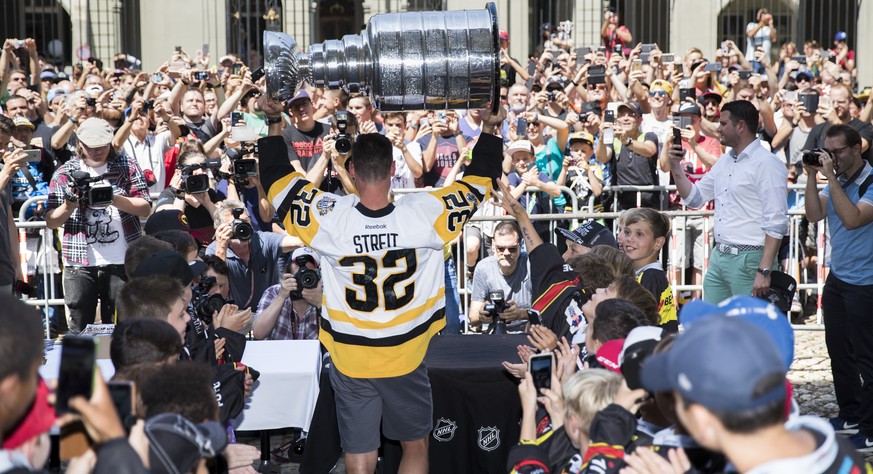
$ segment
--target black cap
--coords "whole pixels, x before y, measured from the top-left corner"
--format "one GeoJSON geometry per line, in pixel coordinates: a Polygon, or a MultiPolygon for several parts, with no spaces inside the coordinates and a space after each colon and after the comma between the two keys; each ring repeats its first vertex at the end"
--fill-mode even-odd
{"type": "Polygon", "coordinates": [[[162,250],[141,261],[134,271],[132,277],[140,277],[158,275],[162,275],[175,277],[185,286],[189,285],[194,279],[202,274],[206,270],[207,266],[203,261],[195,260],[189,263],[180,254],[173,250],[162,250]]]}
{"type": "Polygon", "coordinates": [[[562,228],[555,228],[556,235],[572,241],[580,245],[587,247],[592,247],[598,245],[605,245],[617,248],[618,247],[616,239],[610,230],[601,224],[592,220],[588,220],[572,231],[562,228]]]}
{"type": "Polygon", "coordinates": [[[181,230],[189,233],[190,229],[186,216],[183,211],[174,209],[163,210],[158,211],[151,215],[146,222],[144,228],[146,235],[153,235],[160,231],[171,230],[181,230]]]}

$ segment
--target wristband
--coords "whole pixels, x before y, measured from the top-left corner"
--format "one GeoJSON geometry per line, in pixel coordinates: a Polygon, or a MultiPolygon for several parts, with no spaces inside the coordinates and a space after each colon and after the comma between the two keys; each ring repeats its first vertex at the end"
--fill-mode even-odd
{"type": "Polygon", "coordinates": [[[283,119],[282,119],[281,115],[277,117],[267,117],[265,122],[269,125],[273,125],[281,123],[283,119]]]}
{"type": "Polygon", "coordinates": [[[68,120],[74,124],[78,125],[79,122],[71,115],[68,115],[68,120]]]}

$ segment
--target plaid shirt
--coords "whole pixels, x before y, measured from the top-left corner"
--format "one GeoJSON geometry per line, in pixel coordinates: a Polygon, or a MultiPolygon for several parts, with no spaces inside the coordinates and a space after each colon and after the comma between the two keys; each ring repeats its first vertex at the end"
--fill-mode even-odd
{"type": "MultiPolygon", "coordinates": [[[[117,172],[119,177],[113,184],[114,194],[135,198],[142,198],[151,203],[147,186],[141,170],[136,161],[122,153],[117,152],[109,158],[107,164],[107,172],[117,172]]],[[[86,236],[86,226],[87,222],[82,213],[83,208],[76,208],[64,225],[64,233],[62,243],[62,252],[64,259],[72,265],[89,266],[86,236]]],[[[52,210],[63,204],[65,198],[70,192],[69,188],[72,181],[70,176],[72,172],[81,170],[81,160],[75,157],[62,165],[55,173],[49,186],[47,205],[47,210],[52,210]]],[[[141,225],[138,217],[119,210],[122,225],[127,243],[137,240],[141,235],[141,225]]]]}
{"type": "MultiPolygon", "coordinates": [[[[319,324],[318,317],[319,309],[311,305],[303,315],[302,318],[294,312],[292,298],[287,298],[284,302],[274,327],[267,340],[318,339],[319,324]]],[[[255,319],[271,304],[278,294],[281,284],[276,284],[268,288],[261,297],[255,319]]]]}

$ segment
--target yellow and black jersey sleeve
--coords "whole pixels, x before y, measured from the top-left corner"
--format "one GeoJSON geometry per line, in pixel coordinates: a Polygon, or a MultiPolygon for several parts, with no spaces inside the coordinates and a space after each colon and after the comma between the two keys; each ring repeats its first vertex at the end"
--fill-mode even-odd
{"type": "Polygon", "coordinates": [[[277,216],[289,234],[298,236],[308,247],[318,232],[319,224],[315,216],[317,209],[316,199],[323,194],[327,194],[305,179],[301,173],[292,173],[274,182],[268,191],[268,198],[276,210],[277,216]]]}

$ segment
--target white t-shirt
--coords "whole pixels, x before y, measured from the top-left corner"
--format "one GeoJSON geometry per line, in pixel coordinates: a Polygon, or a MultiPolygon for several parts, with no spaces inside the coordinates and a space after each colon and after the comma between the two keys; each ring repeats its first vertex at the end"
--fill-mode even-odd
{"type": "MultiPolygon", "coordinates": [[[[391,181],[391,188],[415,188],[414,177],[410,169],[402,152],[399,148],[393,147],[393,158],[395,166],[395,171],[391,181]]],[[[414,141],[405,141],[407,149],[417,163],[422,164],[422,151],[418,142],[414,141]]]]}
{"type": "MultiPolygon", "coordinates": [[[[770,57],[771,49],[771,28],[768,26],[764,26],[758,30],[754,37],[750,38],[747,36],[746,54],[745,55],[746,59],[750,61],[754,59],[754,54],[756,46],[762,46],[764,52],[767,57],[770,57]]],[[[747,34],[756,28],[758,24],[757,22],[750,22],[745,29],[747,34]]]]}
{"type": "Polygon", "coordinates": [[[149,193],[160,193],[166,188],[165,181],[164,155],[173,145],[170,141],[172,136],[170,131],[164,131],[157,135],[151,132],[148,133],[143,141],[139,141],[132,133],[124,143],[122,148],[125,154],[134,159],[143,171],[150,170],[153,172],[156,179],[156,183],[149,187],[149,193]]]}
{"type": "MultiPolygon", "coordinates": [[[[664,144],[668,139],[672,139],[672,129],[673,123],[670,115],[665,121],[659,121],[652,113],[642,115],[641,131],[644,133],[653,133],[657,135],[659,144],[659,153],[664,144]]],[[[658,168],[658,175],[659,185],[665,186],[670,184],[670,172],[665,172],[658,168]]]]}
{"type": "MultiPolygon", "coordinates": [[[[88,207],[85,211],[83,217],[87,220],[86,231],[86,236],[88,259],[95,266],[114,264],[123,264],[127,245],[119,211],[113,204],[105,208],[88,207]]],[[[107,164],[97,168],[91,168],[83,163],[80,170],[88,172],[92,176],[97,176],[105,173],[107,169],[107,164]]],[[[111,184],[104,180],[101,184],[111,184]]]]}

